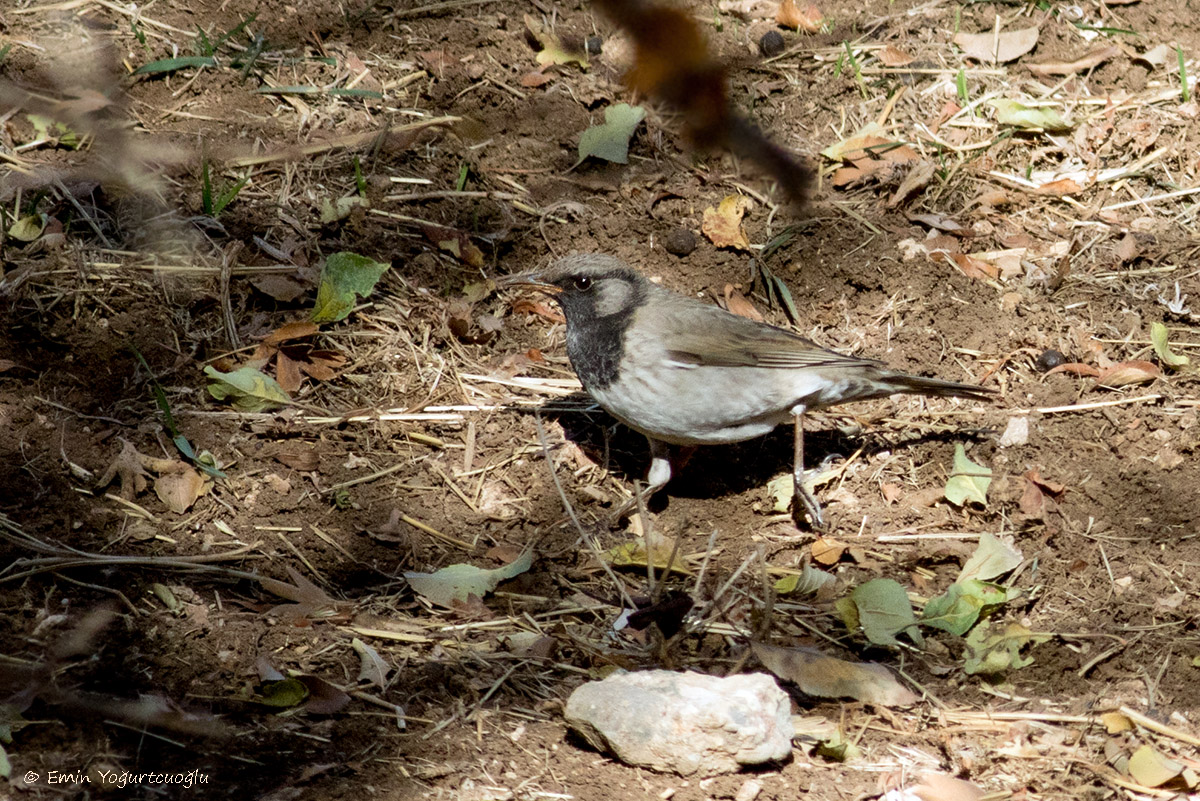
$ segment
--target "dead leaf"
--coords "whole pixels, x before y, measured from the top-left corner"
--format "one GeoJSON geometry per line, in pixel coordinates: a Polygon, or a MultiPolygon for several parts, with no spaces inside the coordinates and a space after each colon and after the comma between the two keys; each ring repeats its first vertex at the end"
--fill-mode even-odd
{"type": "Polygon", "coordinates": [[[818,33],[822,30],[823,16],[815,4],[811,3],[806,4],[802,9],[797,6],[795,0],[782,0],[776,14],[776,22],[782,26],[808,33],[818,33]]]}
{"type": "Polygon", "coordinates": [[[1070,178],[1065,178],[1052,181],[1037,186],[1034,191],[1038,194],[1057,196],[1063,196],[1077,194],[1082,191],[1083,187],[1076,181],[1070,178]]]}
{"type": "Polygon", "coordinates": [[[1118,243],[1116,249],[1116,254],[1119,260],[1123,263],[1127,263],[1132,261],[1140,255],[1141,250],[1136,236],[1131,233],[1127,233],[1118,243]]]}
{"type": "Polygon", "coordinates": [[[461,261],[474,268],[479,269],[484,266],[484,257],[482,251],[471,242],[467,234],[451,228],[429,224],[421,224],[420,227],[426,238],[440,249],[453,255],[461,261]]]}
{"type": "Polygon", "coordinates": [[[747,299],[744,295],[730,284],[726,284],[724,290],[723,305],[726,310],[737,315],[760,322],[765,322],[764,318],[751,301],[747,299]]]}
{"type": "Polygon", "coordinates": [[[180,514],[187,511],[206,490],[210,486],[198,472],[186,464],[179,462],[179,469],[159,476],[154,483],[154,490],[159,499],[173,512],[180,514]]]}
{"type": "Polygon", "coordinates": [[[1038,42],[1039,30],[1036,26],[1018,30],[997,32],[993,31],[975,34],[958,33],[952,41],[961,48],[966,56],[980,62],[995,63],[1005,63],[1016,59],[1032,50],[1038,42]]]}
{"type": "Polygon", "coordinates": [[[1148,50],[1139,56],[1134,60],[1148,64],[1154,68],[1162,67],[1170,62],[1175,62],[1177,59],[1177,50],[1166,43],[1162,43],[1148,50]]]}
{"type": "Polygon", "coordinates": [[[941,257],[955,266],[961,272],[968,277],[985,281],[998,279],[1000,274],[999,268],[992,264],[963,253],[938,252],[930,255],[941,257]]]}
{"type": "Polygon", "coordinates": [[[1026,518],[1033,520],[1043,519],[1046,503],[1046,498],[1038,485],[1026,477],[1024,481],[1024,489],[1019,502],[1019,509],[1026,518]]]}
{"type": "Polygon", "coordinates": [[[538,88],[553,80],[552,76],[540,70],[536,70],[523,74],[520,81],[522,87],[529,88],[538,88]]]}
{"type": "Polygon", "coordinates": [[[1150,362],[1142,360],[1130,360],[1113,365],[1096,376],[1096,385],[1115,388],[1152,381],[1161,375],[1161,369],[1156,365],[1150,362]]]}
{"type": "Polygon", "coordinates": [[[716,247],[729,247],[745,250],[749,248],[749,243],[741,223],[744,213],[752,205],[746,197],[739,195],[729,195],[723,199],[717,208],[709,207],[704,210],[701,231],[716,247]]]}
{"type": "Polygon", "coordinates": [[[12,369],[18,366],[16,362],[6,359],[0,358],[0,373],[2,373],[12,369]]]}
{"type": "Polygon", "coordinates": [[[888,668],[876,663],[852,662],[829,656],[811,648],[784,648],[753,642],[750,647],[765,667],[777,676],[796,685],[806,694],[824,698],[849,697],[867,703],[884,706],[908,706],[918,702],[918,697],[900,683],[888,668]]]}
{"type": "Polygon", "coordinates": [[[560,311],[544,302],[525,299],[518,299],[513,302],[510,307],[513,314],[538,316],[555,323],[565,323],[565,319],[560,311]]]}
{"type": "Polygon", "coordinates": [[[294,321],[282,325],[262,339],[262,344],[271,347],[277,346],[281,343],[313,336],[319,332],[319,325],[310,321],[294,321]]]}
{"type": "Polygon", "coordinates": [[[582,47],[568,46],[551,30],[531,15],[526,14],[523,19],[529,35],[541,48],[535,56],[538,63],[544,65],[564,65],[574,63],[585,69],[588,67],[588,55],[582,47]]]}
{"type": "Polygon", "coordinates": [[[315,449],[298,444],[281,446],[271,456],[284,465],[300,472],[312,472],[318,470],[318,455],[315,449]]]}
{"type": "Polygon", "coordinates": [[[1064,372],[1080,376],[1087,376],[1094,377],[1100,375],[1100,370],[1093,366],[1082,363],[1074,362],[1076,363],[1063,363],[1047,371],[1045,375],[1051,375],[1055,373],[1064,372]]]}
{"type": "Polygon", "coordinates": [[[1093,50],[1080,58],[1070,62],[1045,62],[1037,64],[1026,64],[1026,68],[1036,75],[1068,75],[1091,69],[1121,53],[1120,49],[1115,46],[1108,46],[1093,50]]]}
{"type": "Polygon", "coordinates": [[[814,560],[820,564],[829,566],[838,562],[849,546],[845,543],[830,537],[819,536],[810,547],[810,551],[814,560]]]}
{"type": "Polygon", "coordinates": [[[298,364],[285,353],[281,351],[276,355],[276,380],[280,387],[290,395],[294,395],[300,388],[302,383],[302,376],[298,364]]]}
{"type": "Polygon", "coordinates": [[[876,53],[876,57],[887,67],[898,67],[905,66],[913,62],[916,58],[890,45],[887,45],[876,53]]]}

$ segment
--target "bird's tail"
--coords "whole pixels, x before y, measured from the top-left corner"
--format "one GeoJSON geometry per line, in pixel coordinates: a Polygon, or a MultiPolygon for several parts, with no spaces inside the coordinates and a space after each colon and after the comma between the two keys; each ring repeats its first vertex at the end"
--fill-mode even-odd
{"type": "Polygon", "coordinates": [[[983,400],[989,399],[994,396],[996,390],[982,386],[923,377],[897,372],[886,371],[880,377],[881,383],[888,385],[892,393],[918,394],[930,396],[962,397],[983,400]]]}

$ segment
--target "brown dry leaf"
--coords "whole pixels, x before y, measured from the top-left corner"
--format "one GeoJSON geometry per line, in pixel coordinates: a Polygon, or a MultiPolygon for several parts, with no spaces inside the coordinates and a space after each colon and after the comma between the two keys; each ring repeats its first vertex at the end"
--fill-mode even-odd
{"type": "Polygon", "coordinates": [[[920,784],[912,787],[910,792],[915,795],[923,801],[978,801],[984,797],[984,791],[973,783],[944,774],[934,773],[927,773],[922,775],[920,784]]]}
{"type": "Polygon", "coordinates": [[[554,77],[540,70],[536,70],[523,74],[520,81],[522,87],[529,88],[539,88],[552,80],[554,77]]]}
{"type": "Polygon", "coordinates": [[[266,274],[251,277],[250,282],[257,290],[278,301],[285,302],[294,301],[306,292],[308,287],[297,279],[287,275],[275,274],[266,274]]]}
{"type": "Polygon", "coordinates": [[[272,457],[284,465],[300,472],[312,472],[318,469],[318,455],[316,450],[299,444],[290,444],[281,447],[273,453],[272,457]]]}
{"type": "Polygon", "coordinates": [[[1133,261],[1140,254],[1141,250],[1137,238],[1134,234],[1130,233],[1124,236],[1117,245],[1116,254],[1122,263],[1127,263],[1133,261]]]}
{"type": "Polygon", "coordinates": [[[280,350],[276,357],[276,380],[280,387],[290,395],[294,395],[300,388],[302,383],[302,377],[298,363],[292,359],[284,352],[280,350]]]}
{"type": "Polygon", "coordinates": [[[261,343],[269,347],[277,346],[284,342],[312,336],[319,332],[319,326],[315,323],[307,321],[294,321],[282,325],[266,336],[261,343]]]}
{"type": "Polygon", "coordinates": [[[343,354],[337,351],[326,349],[312,349],[307,354],[307,359],[297,359],[302,372],[314,379],[320,381],[331,381],[337,376],[337,371],[346,365],[348,358],[343,354]]]}
{"type": "Polygon", "coordinates": [[[966,56],[980,62],[997,63],[1005,63],[1016,59],[1032,50],[1038,42],[1039,31],[1036,27],[1022,29],[997,33],[993,31],[975,34],[958,33],[952,41],[961,48],[966,56]]]}
{"type": "Polygon", "coordinates": [[[512,314],[531,315],[538,316],[555,323],[565,323],[565,319],[560,311],[544,302],[525,299],[517,299],[511,305],[512,314]]]}
{"type": "Polygon", "coordinates": [[[819,536],[810,547],[810,551],[814,560],[820,564],[828,566],[837,563],[848,548],[848,544],[830,537],[819,536]]]}
{"type": "Polygon", "coordinates": [[[810,648],[785,648],[756,643],[751,643],[752,650],[765,667],[780,678],[795,684],[806,694],[824,698],[850,697],[865,703],[883,706],[910,706],[919,700],[917,696],[901,684],[885,666],[875,663],[850,662],[832,657],[810,648]]]}
{"type": "Polygon", "coordinates": [[[746,250],[750,244],[741,225],[742,217],[751,204],[748,199],[740,195],[729,195],[723,199],[717,208],[709,207],[704,210],[701,231],[716,247],[729,247],[746,250]]]}
{"type": "Polygon", "coordinates": [[[882,484],[880,488],[882,496],[887,504],[892,504],[899,500],[902,495],[902,489],[900,485],[888,482],[882,484]]]}
{"type": "Polygon", "coordinates": [[[1100,370],[1093,366],[1082,363],[1075,362],[1071,363],[1064,363],[1046,371],[1045,375],[1050,375],[1061,372],[1070,373],[1079,376],[1089,376],[1094,377],[1100,375],[1100,370]]]}
{"type": "Polygon", "coordinates": [[[1076,181],[1070,178],[1064,178],[1039,185],[1034,191],[1038,194],[1057,196],[1062,196],[1076,194],[1082,191],[1083,187],[1076,181]]]}
{"type": "Polygon", "coordinates": [[[209,485],[198,472],[180,461],[176,470],[159,476],[154,483],[154,490],[159,499],[173,512],[181,514],[187,511],[201,495],[205,493],[209,485]]]}
{"type": "Polygon", "coordinates": [[[935,164],[928,160],[920,160],[909,170],[891,198],[886,203],[886,208],[895,208],[929,184],[933,178],[937,169],[935,164]]]}
{"type": "Polygon", "coordinates": [[[484,255],[470,240],[467,234],[451,228],[429,224],[421,224],[421,228],[426,238],[440,249],[453,255],[461,261],[474,268],[479,269],[484,265],[484,255]]]}
{"type": "Polygon", "coordinates": [[[802,9],[797,6],[794,0],[782,0],[776,13],[776,22],[785,27],[809,33],[818,33],[822,30],[823,16],[815,4],[811,3],[806,4],[802,9]]]}
{"type": "Polygon", "coordinates": [[[887,67],[898,67],[905,66],[913,62],[916,58],[890,45],[887,45],[876,53],[877,58],[887,67]]]}
{"type": "Polygon", "coordinates": [[[963,253],[955,253],[945,252],[938,254],[955,266],[965,275],[971,278],[984,281],[998,279],[1000,272],[999,268],[992,264],[963,253]]]}
{"type": "Polygon", "coordinates": [[[765,322],[764,318],[751,301],[746,298],[743,294],[730,284],[726,284],[724,288],[724,306],[727,311],[759,322],[765,322]]]}
{"type": "Polygon", "coordinates": [[[0,373],[5,372],[17,366],[16,362],[6,359],[0,359],[0,373]]]}
{"type": "Polygon", "coordinates": [[[1150,362],[1142,360],[1130,360],[1113,365],[1096,376],[1096,385],[1114,388],[1148,382],[1153,380],[1161,375],[1161,369],[1156,365],[1150,362]]]}
{"type": "Polygon", "coordinates": [[[1069,62],[1048,62],[1024,65],[1036,75],[1068,75],[1088,70],[1093,68],[1113,57],[1118,56],[1121,52],[1117,46],[1108,46],[1093,50],[1079,59],[1069,62]]]}
{"type": "Polygon", "coordinates": [[[1065,484],[1050,481],[1041,477],[1039,468],[1035,467],[1025,473],[1024,477],[1035,484],[1048,493],[1055,496],[1061,495],[1067,488],[1065,484]]]}
{"type": "Polygon", "coordinates": [[[1046,502],[1045,495],[1037,484],[1026,476],[1024,480],[1024,489],[1019,502],[1019,509],[1026,518],[1035,520],[1044,518],[1046,502]]]}

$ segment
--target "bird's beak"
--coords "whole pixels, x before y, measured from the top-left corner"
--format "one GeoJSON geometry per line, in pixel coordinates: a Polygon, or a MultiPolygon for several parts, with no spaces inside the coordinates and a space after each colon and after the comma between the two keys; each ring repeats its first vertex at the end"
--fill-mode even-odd
{"type": "Polygon", "coordinates": [[[538,273],[523,273],[501,277],[496,280],[497,288],[523,288],[532,289],[543,292],[552,296],[556,296],[562,292],[562,288],[554,284],[546,282],[538,273]]]}

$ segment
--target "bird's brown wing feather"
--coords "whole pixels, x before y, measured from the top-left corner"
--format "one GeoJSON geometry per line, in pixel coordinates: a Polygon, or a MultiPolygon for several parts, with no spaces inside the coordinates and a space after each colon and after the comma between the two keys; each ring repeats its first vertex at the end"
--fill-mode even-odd
{"type": "Polygon", "coordinates": [[[881,366],[876,360],[847,356],[828,350],[807,339],[783,329],[731,314],[716,307],[672,295],[672,300],[682,301],[691,307],[686,315],[673,314],[662,305],[657,308],[667,313],[655,314],[661,340],[669,357],[682,363],[700,366],[754,367],[792,369],[822,366],[836,367],[881,366]]]}

